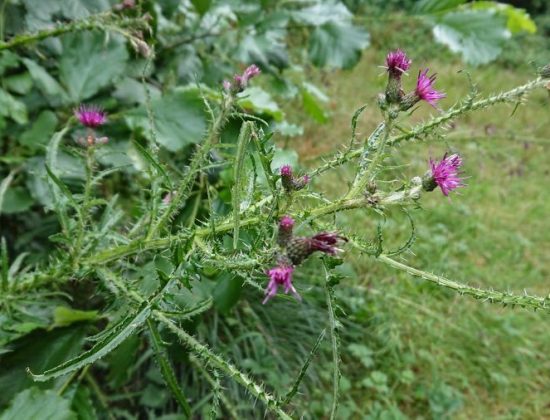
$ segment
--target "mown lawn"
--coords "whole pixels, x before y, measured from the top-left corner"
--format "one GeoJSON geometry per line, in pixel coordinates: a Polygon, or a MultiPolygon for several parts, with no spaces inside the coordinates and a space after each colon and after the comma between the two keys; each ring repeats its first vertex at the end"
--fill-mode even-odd
{"type": "MultiPolygon", "coordinates": [[[[496,306],[459,296],[385,267],[366,256],[352,255],[344,269],[352,273],[340,286],[342,299],[354,299],[347,320],[359,327],[359,334],[343,332],[342,341],[345,362],[343,384],[350,402],[344,404],[340,415],[345,416],[355,404],[355,413],[371,412],[374,418],[397,418],[401,414],[426,418],[550,418],[550,338],[547,314],[496,306]]],[[[413,213],[417,229],[416,243],[405,259],[413,266],[477,286],[547,296],[550,292],[550,190],[550,141],[549,94],[542,90],[531,95],[524,106],[501,105],[461,118],[448,127],[446,141],[436,138],[428,142],[404,144],[389,160],[398,167],[389,178],[409,179],[426,171],[428,159],[440,157],[447,151],[459,152],[464,158],[468,186],[448,200],[437,191],[424,196],[421,208],[413,213]]],[[[441,107],[448,108],[469,91],[469,82],[463,70],[467,70],[483,95],[512,88],[532,78],[535,73],[527,63],[511,70],[498,63],[478,68],[469,68],[431,42],[431,36],[421,29],[415,29],[419,36],[417,45],[410,38],[403,42],[390,30],[372,34],[377,43],[368,49],[359,65],[350,72],[324,73],[312,72],[311,77],[324,85],[330,98],[331,120],[325,125],[308,124],[303,135],[289,141],[299,152],[302,165],[311,167],[349,141],[351,114],[360,106],[368,102],[368,107],[360,119],[360,132],[365,135],[376,126],[379,117],[374,98],[384,88],[385,78],[381,68],[387,48],[402,46],[413,56],[413,70],[405,81],[406,87],[413,88],[419,66],[429,67],[438,73],[437,86],[448,94],[441,107]]],[[[352,212],[339,216],[342,228],[372,237],[379,216],[369,212],[352,212]]],[[[410,228],[403,213],[392,210],[385,225],[384,235],[390,248],[406,240],[410,228]]],[[[341,192],[353,173],[351,168],[314,180],[316,186],[330,193],[341,192]]],[[[424,104],[411,118],[413,123],[423,120],[437,112],[424,104]]],[[[290,103],[288,114],[297,112],[290,103]]]]}

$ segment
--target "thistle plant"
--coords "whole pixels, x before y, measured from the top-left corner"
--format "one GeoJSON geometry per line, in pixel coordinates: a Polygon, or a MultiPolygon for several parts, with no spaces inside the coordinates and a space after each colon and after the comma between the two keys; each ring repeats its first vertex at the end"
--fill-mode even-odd
{"type": "MultiPolygon", "coordinates": [[[[354,113],[351,147],[337,152],[318,167],[303,174],[289,164],[275,166],[273,159],[276,143],[267,123],[243,110],[240,104],[250,86],[263,76],[258,66],[252,63],[230,81],[224,81],[217,90],[203,93],[203,102],[211,120],[202,142],[196,145],[183,171],[166,163],[155,139],[146,142],[134,141],[135,150],[144,166],[143,174],[136,174],[145,192],[137,208],[126,209],[117,202],[117,196],[104,196],[100,185],[118,170],[103,168],[96,156],[108,140],[94,131],[108,126],[106,113],[94,105],[82,105],[73,111],[78,122],[88,130],[85,138],[77,137],[82,148],[74,150],[85,164],[85,180],[78,188],[67,186],[55,168],[62,143],[71,147],[70,135],[79,136],[72,119],[50,139],[45,170],[61,231],[53,238],[56,245],[49,262],[22,270],[8,269],[7,247],[3,246],[2,310],[17,311],[15,302],[34,296],[41,299],[45,290],[61,290],[70,280],[82,284],[88,280],[95,286],[88,299],[97,291],[107,295],[100,310],[110,312],[108,327],[91,339],[89,349],[47,371],[28,371],[33,381],[42,382],[64,376],[65,390],[94,364],[134,335],[145,333],[164,380],[185,417],[191,417],[193,401],[189,399],[166,349],[169,341],[179,341],[193,362],[212,384],[217,404],[226,404],[218,378],[219,373],[235,381],[277,418],[299,417],[290,407],[311,360],[306,360],[290,390],[280,390],[261,383],[195,337],[188,321],[212,309],[213,296],[191,303],[184,297],[195,294],[212,274],[229,273],[246,280],[243,287],[249,287],[266,306],[290,293],[296,306],[308,298],[308,287],[320,282],[311,278],[311,284],[298,284],[293,278],[307,258],[326,270],[322,285],[326,289],[329,331],[334,367],[331,418],[337,418],[340,361],[334,291],[340,279],[334,269],[353,252],[435,284],[487,302],[549,311],[550,298],[486,290],[463,284],[408,265],[404,257],[414,245],[414,218],[410,238],[395,251],[384,248],[382,226],[375,232],[351,232],[339,223],[339,212],[361,211],[391,217],[391,208],[416,209],[425,194],[439,188],[444,196],[465,186],[461,154],[451,152],[441,157],[426,156],[426,172],[399,184],[382,182],[387,161],[399,145],[404,147],[413,140],[427,141],[444,136],[444,125],[464,115],[502,103],[520,103],[530,92],[548,83],[546,70],[524,85],[481,99],[476,90],[446,110],[440,109],[445,93],[435,89],[436,76],[420,68],[415,86],[410,86],[405,76],[414,63],[401,49],[386,55],[387,87],[379,96],[380,122],[369,136],[359,139],[354,127],[363,107],[354,113]],[[354,177],[346,191],[333,200],[324,199],[322,176],[347,164],[354,169],[354,177]],[[209,180],[210,170],[226,166],[231,186],[225,212],[216,210],[216,198],[222,194],[220,184],[209,180]],[[427,121],[409,128],[404,127],[415,106],[432,105],[436,114],[427,121]],[[159,284],[152,290],[146,290],[133,281],[151,262],[159,284]],[[240,133],[235,144],[223,143],[222,134],[229,121],[240,122],[240,133]]],[[[70,30],[83,30],[111,24],[112,16],[92,20],[70,30]]],[[[142,51],[154,52],[134,31],[127,38],[142,51]]],[[[151,132],[155,133],[155,117],[149,97],[147,104],[151,132]]],[[[4,50],[28,42],[23,37],[0,45],[4,50]]],[[[54,30],[34,35],[34,39],[57,34],[54,30]]],[[[315,353],[326,332],[322,331],[311,355],[315,353]]],[[[133,2],[122,2],[120,9],[132,9],[133,2]]],[[[443,196],[440,205],[450,206],[443,196]]]]}

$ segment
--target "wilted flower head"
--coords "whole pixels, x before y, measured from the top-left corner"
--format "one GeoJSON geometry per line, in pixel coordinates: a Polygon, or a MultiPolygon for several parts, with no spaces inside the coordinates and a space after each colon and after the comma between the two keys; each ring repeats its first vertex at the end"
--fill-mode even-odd
{"type": "Polygon", "coordinates": [[[323,252],[330,255],[334,255],[341,251],[337,246],[339,242],[346,241],[348,240],[344,237],[334,232],[321,232],[311,237],[297,237],[292,239],[287,246],[287,254],[294,265],[299,265],[314,252],[317,251],[323,252]]]}
{"type": "Polygon", "coordinates": [[[74,110],[74,114],[81,124],[85,126],[90,128],[94,128],[103,125],[107,120],[107,115],[100,107],[92,105],[81,105],[74,110]]]}
{"type": "Polygon", "coordinates": [[[389,52],[386,57],[386,64],[387,70],[390,75],[394,77],[400,77],[402,73],[406,72],[410,67],[411,61],[407,56],[400,48],[395,51],[389,52]]]}
{"type": "Polygon", "coordinates": [[[424,190],[431,191],[439,186],[442,192],[446,196],[448,196],[450,192],[460,187],[464,186],[463,180],[460,176],[459,170],[463,163],[461,158],[457,153],[447,157],[447,153],[440,162],[436,162],[430,159],[431,170],[426,175],[423,181],[424,190]]]}
{"type": "Polygon", "coordinates": [[[415,92],[418,100],[423,100],[427,102],[435,108],[437,101],[447,96],[443,92],[439,92],[432,87],[436,79],[436,74],[428,76],[429,69],[425,69],[423,72],[419,71],[415,92]]]}
{"type": "Polygon", "coordinates": [[[242,75],[235,75],[233,85],[231,82],[224,80],[223,85],[224,89],[228,91],[232,91],[239,92],[243,90],[247,87],[250,80],[251,79],[261,73],[261,71],[257,65],[253,64],[246,68],[242,75]]]}
{"type": "Polygon", "coordinates": [[[264,304],[271,298],[277,294],[279,285],[283,287],[285,294],[292,292],[296,299],[301,300],[300,296],[297,292],[292,283],[292,277],[294,269],[291,265],[280,263],[279,265],[267,271],[267,274],[270,279],[265,291],[265,297],[262,303],[264,304]]]}
{"type": "Polygon", "coordinates": [[[288,192],[295,191],[299,190],[305,187],[308,183],[310,179],[308,175],[306,175],[299,177],[294,177],[292,167],[289,165],[284,165],[280,168],[281,180],[284,189],[288,192]]]}

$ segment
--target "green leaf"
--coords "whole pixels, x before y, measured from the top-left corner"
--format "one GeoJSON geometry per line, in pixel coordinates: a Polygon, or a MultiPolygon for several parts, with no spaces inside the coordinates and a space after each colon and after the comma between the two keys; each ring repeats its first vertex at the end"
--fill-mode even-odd
{"type": "Polygon", "coordinates": [[[24,95],[28,93],[32,87],[33,83],[31,76],[27,73],[23,73],[25,74],[20,74],[4,78],[4,85],[7,89],[11,91],[19,94],[24,95]]]}
{"type": "Polygon", "coordinates": [[[34,381],[43,382],[66,374],[95,362],[113,350],[145,322],[151,313],[151,309],[150,305],[145,305],[135,314],[129,315],[110,329],[108,333],[89,350],[83,353],[78,356],[40,374],[36,375],[29,371],[34,381]]]}
{"type": "Polygon", "coordinates": [[[57,117],[54,112],[47,110],[43,110],[34,121],[30,129],[26,130],[19,138],[19,144],[35,149],[48,143],[49,140],[55,131],[58,121],[57,117]]]}
{"type": "Polygon", "coordinates": [[[349,24],[333,23],[328,23],[324,25],[316,28],[310,36],[309,43],[309,55],[314,65],[319,67],[340,68],[348,69],[354,66],[360,59],[362,50],[366,48],[369,44],[369,34],[361,28],[355,27],[349,24]]]}
{"type": "Polygon", "coordinates": [[[320,90],[314,85],[307,82],[304,82],[300,91],[302,96],[302,104],[306,112],[316,121],[320,123],[325,123],[328,119],[328,114],[323,105],[328,102],[329,98],[320,90]]]}
{"type": "Polygon", "coordinates": [[[499,55],[506,40],[510,38],[510,33],[506,26],[506,19],[492,11],[486,10],[465,10],[447,13],[437,20],[437,24],[432,30],[437,41],[446,45],[454,52],[460,53],[466,62],[475,65],[487,63],[493,60],[499,55]]]}
{"type": "MultiPolygon", "coordinates": [[[[207,117],[202,100],[197,92],[181,88],[150,102],[154,116],[157,142],[172,152],[178,151],[190,144],[200,142],[206,131],[207,125],[207,117]]],[[[146,110],[143,106],[128,112],[125,117],[125,121],[132,130],[141,129],[146,137],[150,138],[150,128],[146,110]]]]}
{"type": "Polygon", "coordinates": [[[110,36],[107,42],[104,33],[88,31],[65,35],[62,39],[63,49],[59,64],[60,80],[67,90],[72,103],[77,103],[93,96],[101,89],[112,83],[118,77],[123,74],[128,56],[125,44],[118,38],[110,36]]]}
{"type": "Polygon", "coordinates": [[[330,23],[351,23],[352,14],[342,2],[330,1],[324,1],[305,8],[294,11],[291,14],[292,19],[299,23],[316,26],[321,26],[330,23]]]}
{"type": "Polygon", "coordinates": [[[210,9],[212,1],[210,0],[191,0],[191,2],[198,13],[202,16],[210,9]]]}
{"type": "Polygon", "coordinates": [[[133,145],[140,155],[149,163],[161,174],[165,181],[167,187],[171,192],[173,189],[171,179],[165,170],[160,163],[156,161],[150,153],[137,142],[134,142],[133,145]]]}
{"type": "Polygon", "coordinates": [[[4,116],[9,117],[19,124],[26,124],[28,121],[27,109],[24,103],[18,100],[10,94],[4,90],[0,89],[0,116],[4,116]]]}
{"type": "Polygon", "coordinates": [[[76,420],[76,415],[71,411],[69,401],[57,395],[56,391],[50,390],[42,390],[35,388],[30,388],[19,393],[12,402],[9,408],[1,415],[0,420],[20,420],[43,419],[68,420],[76,420]]]}
{"type": "Polygon", "coordinates": [[[263,67],[268,68],[270,64],[280,69],[288,67],[289,63],[289,59],[285,43],[285,31],[277,30],[279,31],[267,31],[262,34],[250,34],[245,36],[239,43],[239,47],[236,53],[236,58],[243,63],[256,63],[263,67]]]}
{"type": "Polygon", "coordinates": [[[83,386],[79,386],[76,391],[73,398],[71,406],[74,412],[76,413],[78,420],[95,420],[99,418],[96,412],[91,399],[90,392],[88,388],[83,386]]]}
{"type": "Polygon", "coordinates": [[[490,1],[478,1],[467,5],[474,10],[488,10],[493,11],[507,19],[507,29],[513,34],[521,32],[535,33],[537,29],[536,23],[531,18],[529,14],[523,9],[517,8],[511,5],[490,1]]]}
{"type": "Polygon", "coordinates": [[[67,92],[63,88],[45,69],[35,62],[29,59],[25,58],[21,61],[23,61],[36,85],[41,92],[46,96],[50,105],[54,106],[68,102],[67,92]]]}
{"type": "Polygon", "coordinates": [[[234,306],[238,301],[241,295],[244,283],[244,279],[231,273],[222,273],[217,279],[216,285],[213,291],[214,303],[216,309],[223,314],[227,314],[234,306]]]}
{"type": "Polygon", "coordinates": [[[420,0],[415,4],[414,11],[417,13],[425,14],[429,14],[441,12],[457,8],[460,5],[466,3],[467,0],[420,0]]]}
{"type": "Polygon", "coordinates": [[[284,113],[273,99],[271,95],[260,87],[252,87],[245,90],[240,96],[238,103],[243,108],[258,114],[268,115],[277,121],[282,121],[284,117],[284,113]]]}
{"type": "Polygon", "coordinates": [[[98,315],[98,311],[84,311],[71,308],[64,306],[57,306],[54,311],[54,322],[53,327],[62,327],[70,325],[77,322],[88,321],[96,321],[102,317],[98,315]]]}
{"type": "Polygon", "coordinates": [[[23,0],[27,14],[25,18],[27,28],[32,31],[49,27],[55,21],[57,16],[62,16],[68,19],[82,19],[87,17],[91,14],[107,10],[110,6],[108,0],[64,0],[62,3],[57,0],[23,0]]]}
{"type": "Polygon", "coordinates": [[[0,213],[5,214],[11,214],[23,212],[28,210],[32,205],[34,201],[26,189],[22,187],[11,187],[13,188],[8,188],[3,197],[2,204],[0,209],[0,213]]]}

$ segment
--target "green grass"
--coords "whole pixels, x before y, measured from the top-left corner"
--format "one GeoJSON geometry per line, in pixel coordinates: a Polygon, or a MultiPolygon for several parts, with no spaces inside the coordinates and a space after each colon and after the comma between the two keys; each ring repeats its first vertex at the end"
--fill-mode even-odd
{"type": "MultiPolygon", "coordinates": [[[[410,417],[433,418],[548,418],[550,414],[550,340],[548,315],[492,305],[456,295],[378,264],[370,257],[347,254],[345,269],[351,274],[338,288],[342,304],[347,312],[342,340],[344,402],[340,412],[341,417],[399,418],[399,412],[410,417]]],[[[437,138],[427,142],[405,144],[391,157],[391,162],[402,166],[391,174],[404,180],[425,173],[429,157],[439,157],[447,150],[459,151],[464,158],[468,186],[448,200],[437,191],[424,196],[421,210],[413,211],[418,236],[412,253],[405,256],[410,265],[479,287],[549,295],[550,263],[550,204],[549,179],[550,125],[548,92],[540,91],[531,95],[528,102],[513,113],[514,106],[502,105],[460,119],[449,129],[446,143],[437,138]]],[[[410,39],[402,44],[390,27],[372,34],[377,44],[367,50],[360,64],[350,72],[326,73],[312,72],[311,77],[322,84],[330,97],[331,120],[325,125],[308,124],[302,137],[292,139],[290,146],[299,149],[302,165],[314,167],[320,156],[327,155],[349,141],[349,122],[354,110],[365,103],[370,104],[360,120],[360,132],[365,136],[380,120],[374,98],[384,88],[385,80],[378,65],[382,64],[387,47],[403,46],[414,59],[413,69],[404,84],[412,89],[418,66],[427,66],[438,72],[437,86],[449,95],[442,105],[446,109],[469,90],[468,79],[458,70],[467,69],[483,95],[511,88],[533,78],[533,70],[526,64],[511,68],[497,64],[471,69],[433,43],[424,29],[416,28],[416,47],[410,39]]],[[[341,214],[339,221],[342,227],[372,237],[379,217],[365,210],[341,214]]],[[[394,210],[384,227],[389,248],[406,239],[409,228],[404,214],[394,210]]],[[[348,167],[335,174],[314,180],[316,186],[331,195],[342,191],[351,179],[353,168],[348,167]]],[[[436,112],[425,104],[410,120],[417,123],[436,112]]],[[[289,104],[289,113],[301,117],[289,104]]]]}

